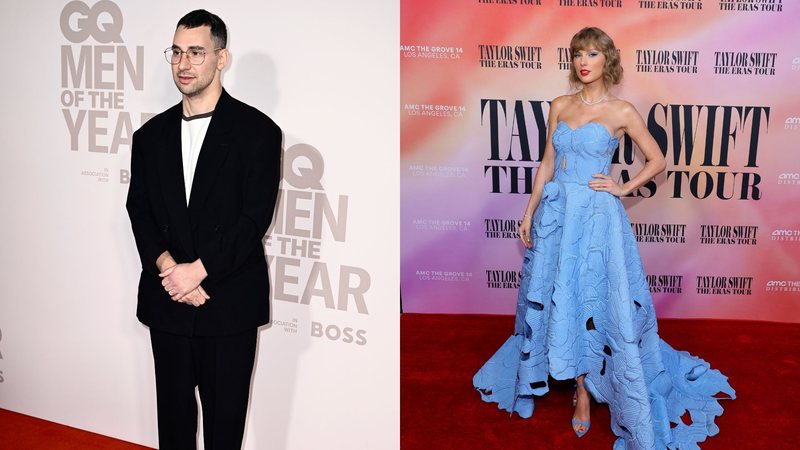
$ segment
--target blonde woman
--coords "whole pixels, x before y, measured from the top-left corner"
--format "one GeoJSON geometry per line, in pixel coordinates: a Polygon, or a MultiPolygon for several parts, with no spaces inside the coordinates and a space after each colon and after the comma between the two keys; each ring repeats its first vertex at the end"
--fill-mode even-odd
{"type": "Polygon", "coordinates": [[[627,195],[665,169],[665,160],[637,110],[629,103],[614,96],[609,89],[619,83],[623,73],[618,52],[611,38],[599,28],[584,28],[571,39],[572,64],[570,82],[578,91],[555,99],[551,105],[545,152],[518,232],[525,248],[522,282],[518,297],[515,333],[476,374],[472,382],[486,402],[497,402],[500,408],[527,418],[533,413],[535,395],[544,395],[549,389],[549,379],[575,380],[574,411],[571,424],[579,438],[590,429],[590,397],[610,406],[612,431],[618,436],[614,449],[696,448],[698,442],[719,432],[713,419],[723,412],[715,394],[736,398],[727,378],[700,359],[673,349],[658,336],[655,312],[630,223],[619,197],[627,195]],[[612,155],[624,134],[628,134],[647,160],[640,172],[623,185],[608,176],[612,155]],[[680,420],[688,410],[692,423],[680,420]]]}

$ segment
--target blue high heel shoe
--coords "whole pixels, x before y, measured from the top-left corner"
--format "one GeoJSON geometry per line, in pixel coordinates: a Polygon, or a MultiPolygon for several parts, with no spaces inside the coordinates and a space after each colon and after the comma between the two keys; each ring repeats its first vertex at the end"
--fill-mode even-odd
{"type": "MultiPolygon", "coordinates": [[[[578,437],[579,438],[583,437],[589,430],[590,426],[590,421],[585,421],[587,422],[577,420],[574,417],[571,421],[573,430],[578,437]],[[582,425],[585,427],[582,432],[575,429],[576,425],[582,425]]],[[[577,389],[578,385],[576,383],[575,390],[573,396],[573,407],[577,406],[577,389]]]]}
{"type": "Polygon", "coordinates": [[[573,430],[578,437],[580,438],[584,436],[589,430],[590,426],[590,421],[582,422],[584,421],[579,421],[576,419],[572,419],[573,430]],[[585,428],[582,432],[576,429],[575,428],[576,425],[583,425],[586,427],[585,428]]]}

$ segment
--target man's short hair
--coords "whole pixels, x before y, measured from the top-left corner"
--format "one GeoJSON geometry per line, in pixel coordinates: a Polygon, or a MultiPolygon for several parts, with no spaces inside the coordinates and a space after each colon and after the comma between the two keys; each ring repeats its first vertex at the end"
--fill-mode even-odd
{"type": "Polygon", "coordinates": [[[205,26],[210,26],[212,38],[216,48],[226,48],[227,42],[227,29],[225,24],[220,17],[203,9],[198,9],[188,13],[179,20],[176,28],[182,27],[189,29],[205,26]]]}

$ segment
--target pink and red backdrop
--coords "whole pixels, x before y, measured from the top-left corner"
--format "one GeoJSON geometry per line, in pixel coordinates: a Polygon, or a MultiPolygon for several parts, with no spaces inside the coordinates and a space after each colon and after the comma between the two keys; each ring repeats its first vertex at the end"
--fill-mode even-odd
{"type": "MultiPolygon", "coordinates": [[[[625,70],[622,83],[612,92],[636,105],[667,158],[667,171],[623,200],[633,225],[659,316],[749,319],[800,322],[800,154],[800,48],[800,3],[787,1],[695,0],[673,1],[522,0],[460,1],[401,0],[401,291],[405,312],[489,313],[511,314],[514,310],[522,252],[516,233],[543,145],[549,101],[570,91],[567,79],[570,61],[567,49],[571,36],[583,26],[598,26],[614,37],[625,70]]],[[[618,150],[611,173],[621,180],[637,172],[643,158],[627,138],[618,150]]]]}

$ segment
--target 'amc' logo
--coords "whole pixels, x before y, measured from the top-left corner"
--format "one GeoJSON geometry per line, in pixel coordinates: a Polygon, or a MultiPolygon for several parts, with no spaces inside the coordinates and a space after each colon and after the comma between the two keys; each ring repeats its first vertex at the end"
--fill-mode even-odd
{"type": "Polygon", "coordinates": [[[66,4],[60,16],[60,27],[65,38],[74,43],[80,43],[86,41],[90,36],[100,43],[123,42],[121,35],[123,20],[122,12],[117,4],[108,0],[100,0],[91,7],[79,0],[75,0],[66,4]]]}

